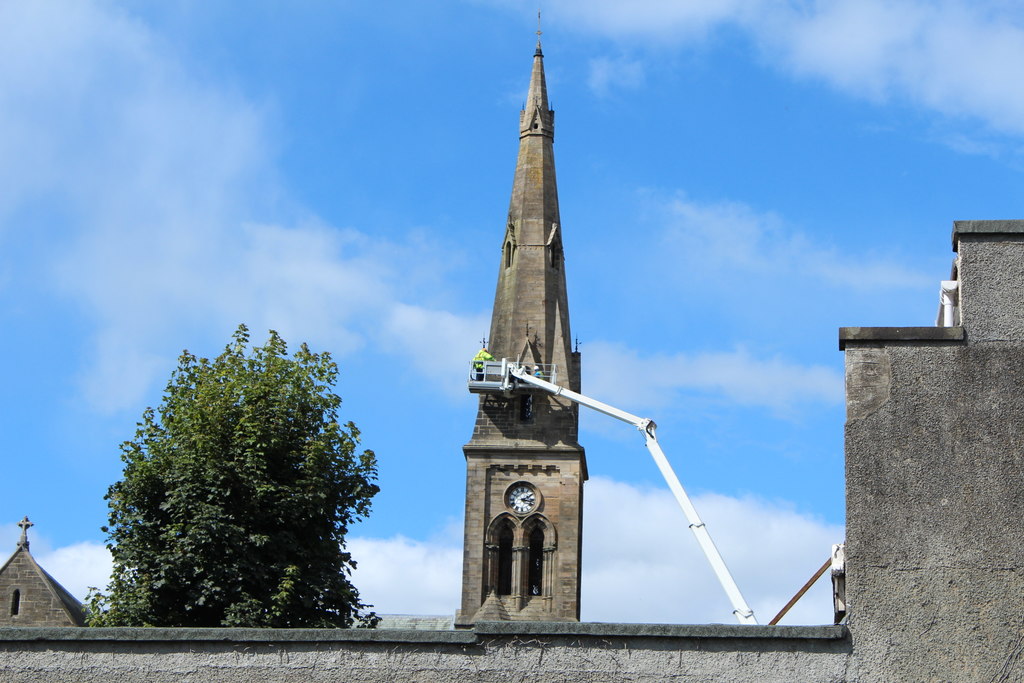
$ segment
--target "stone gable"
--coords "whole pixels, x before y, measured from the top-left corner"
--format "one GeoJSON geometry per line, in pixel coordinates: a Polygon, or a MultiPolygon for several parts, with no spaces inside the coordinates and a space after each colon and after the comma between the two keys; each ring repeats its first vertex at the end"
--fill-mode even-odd
{"type": "Polygon", "coordinates": [[[0,595],[4,599],[0,613],[0,626],[84,626],[84,615],[80,603],[65,589],[38,565],[25,546],[19,546],[15,552],[0,569],[0,595]]]}

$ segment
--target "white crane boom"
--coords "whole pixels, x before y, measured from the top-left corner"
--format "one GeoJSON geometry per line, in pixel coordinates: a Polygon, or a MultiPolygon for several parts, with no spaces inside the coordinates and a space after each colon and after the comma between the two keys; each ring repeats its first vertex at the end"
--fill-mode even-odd
{"type": "Polygon", "coordinates": [[[662,450],[655,434],[656,424],[649,418],[642,418],[538,377],[531,374],[519,363],[502,361],[502,366],[505,371],[501,384],[501,390],[512,391],[517,380],[547,391],[553,395],[563,397],[634,426],[644,435],[646,445],[686,517],[693,532],[706,557],[733,606],[733,612],[740,624],[757,624],[753,611],[747,604],[706,528],[662,450]]]}

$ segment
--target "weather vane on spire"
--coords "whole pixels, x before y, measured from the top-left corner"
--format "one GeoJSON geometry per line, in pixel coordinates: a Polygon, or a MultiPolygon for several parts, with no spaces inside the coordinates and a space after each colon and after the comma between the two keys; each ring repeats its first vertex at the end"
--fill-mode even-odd
{"type": "Polygon", "coordinates": [[[538,9],[537,17],[538,21],[538,28],[536,32],[538,37],[536,49],[535,56],[542,56],[541,47],[541,37],[542,33],[541,26],[541,11],[542,10],[538,9]]]}

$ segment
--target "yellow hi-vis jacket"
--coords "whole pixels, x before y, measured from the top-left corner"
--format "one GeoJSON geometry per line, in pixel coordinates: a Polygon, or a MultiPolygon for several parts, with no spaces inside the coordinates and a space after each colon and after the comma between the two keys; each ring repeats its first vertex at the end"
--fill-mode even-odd
{"type": "Polygon", "coordinates": [[[492,361],[496,359],[483,347],[473,358],[473,365],[475,369],[482,370],[484,366],[484,361],[492,361]]]}

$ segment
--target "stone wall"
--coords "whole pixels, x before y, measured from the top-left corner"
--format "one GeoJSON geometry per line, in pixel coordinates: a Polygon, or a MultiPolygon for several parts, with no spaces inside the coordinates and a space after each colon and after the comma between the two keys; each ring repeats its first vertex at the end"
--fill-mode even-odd
{"type": "Polygon", "coordinates": [[[855,657],[851,669],[852,681],[1024,681],[1024,472],[1024,221],[974,221],[955,224],[954,243],[960,254],[957,264],[962,328],[844,328],[840,335],[847,367],[846,478],[847,502],[847,596],[855,657]]]}
{"type": "Polygon", "coordinates": [[[257,680],[312,683],[331,681],[386,683],[411,682],[579,682],[598,683],[687,681],[692,682],[727,681],[731,683],[845,682],[850,658],[850,641],[845,627],[758,627],[731,625],[695,626],[521,623],[481,623],[472,631],[420,631],[277,629],[0,629],[0,679],[6,682],[37,681],[53,682],[136,681],[151,683],[191,681],[246,682],[257,680]]]}

